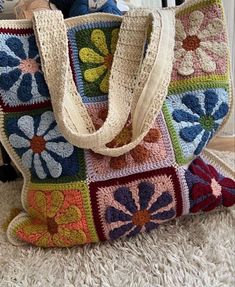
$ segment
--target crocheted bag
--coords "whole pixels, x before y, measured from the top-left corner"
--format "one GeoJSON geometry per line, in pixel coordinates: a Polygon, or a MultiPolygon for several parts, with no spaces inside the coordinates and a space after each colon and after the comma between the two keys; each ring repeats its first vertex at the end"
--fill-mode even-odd
{"type": "Polygon", "coordinates": [[[45,11],[35,13],[33,24],[29,21],[0,21],[0,98],[1,112],[0,131],[2,143],[24,176],[22,196],[23,211],[8,225],[7,236],[12,244],[28,243],[44,247],[65,247],[135,235],[143,231],[150,231],[167,221],[189,213],[208,212],[220,206],[231,207],[235,202],[235,183],[233,170],[209,150],[204,149],[208,142],[223,125],[228,117],[232,99],[229,57],[223,7],[220,0],[197,0],[188,2],[175,10],[133,10],[123,18],[106,14],[96,14],[74,18],[64,21],[60,12],[45,11]]]}

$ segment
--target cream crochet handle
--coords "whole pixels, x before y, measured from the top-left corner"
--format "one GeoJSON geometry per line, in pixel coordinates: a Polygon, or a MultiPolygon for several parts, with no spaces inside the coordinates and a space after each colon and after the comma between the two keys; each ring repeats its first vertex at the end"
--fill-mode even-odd
{"type": "MultiPolygon", "coordinates": [[[[151,128],[156,118],[160,112],[163,104],[166,98],[171,77],[174,53],[175,37],[175,15],[173,10],[157,10],[152,14],[155,18],[157,14],[160,16],[160,21],[153,21],[152,33],[146,56],[143,62],[142,70],[139,73],[137,79],[137,84],[134,89],[134,95],[131,108],[132,114],[132,120],[133,134],[132,141],[128,144],[121,147],[111,149],[106,147],[94,150],[95,152],[109,156],[119,156],[128,152],[137,146],[147,134],[151,128]]],[[[137,29],[140,19],[140,15],[136,15],[133,11],[131,16],[124,20],[128,21],[128,24],[121,28],[126,30],[132,33],[132,29],[137,29]]],[[[129,46],[127,42],[126,42],[123,48],[124,49],[133,44],[129,41],[129,46]]],[[[147,13],[145,9],[144,11],[145,15],[147,13]]]]}
{"type": "Polygon", "coordinates": [[[110,81],[109,100],[109,109],[107,118],[103,126],[97,132],[95,129],[73,81],[72,73],[69,64],[67,32],[61,12],[41,11],[34,14],[34,26],[42,61],[42,65],[45,77],[50,91],[52,103],[56,120],[62,133],[68,141],[81,148],[89,148],[97,152],[105,155],[116,156],[123,154],[132,149],[142,140],[156,116],[156,112],[160,110],[165,96],[170,79],[171,63],[174,43],[174,16],[172,11],[167,11],[161,12],[164,16],[157,12],[153,12],[141,10],[129,13],[123,20],[113,64],[110,81]],[[123,128],[126,122],[133,104],[147,96],[149,98],[147,108],[141,109],[139,113],[144,120],[139,127],[138,120],[133,122],[133,127],[136,132],[134,141],[126,146],[116,149],[110,149],[104,146],[116,137],[123,128]],[[147,29],[150,24],[154,25],[148,50],[143,65],[142,62],[147,29]],[[157,108],[152,104],[150,118],[148,115],[150,108],[150,103],[153,103],[159,93],[161,97],[157,108]],[[160,74],[160,80],[157,86],[152,84],[160,74]],[[165,26],[166,33],[163,40],[162,31],[165,26]],[[160,42],[166,43],[159,49],[160,42]],[[162,59],[170,59],[167,61],[162,61],[162,59]],[[162,65],[158,65],[158,59],[162,65]],[[142,68],[139,72],[139,70],[142,64],[142,68]]]}

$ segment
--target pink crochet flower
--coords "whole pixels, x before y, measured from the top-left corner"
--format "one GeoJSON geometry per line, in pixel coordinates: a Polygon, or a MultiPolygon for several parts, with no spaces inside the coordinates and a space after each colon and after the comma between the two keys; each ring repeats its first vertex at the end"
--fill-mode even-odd
{"type": "Polygon", "coordinates": [[[221,41],[224,30],[224,26],[222,20],[216,17],[215,17],[207,24],[205,24],[206,15],[202,12],[198,10],[192,12],[189,16],[188,21],[188,28],[182,20],[178,19],[176,21],[176,29],[175,60],[177,63],[177,70],[180,75],[185,76],[189,76],[195,73],[195,65],[204,72],[209,73],[215,72],[217,68],[217,57],[223,57],[227,52],[227,46],[225,42],[221,41]],[[219,41],[214,38],[216,37],[220,37],[219,41]]]}

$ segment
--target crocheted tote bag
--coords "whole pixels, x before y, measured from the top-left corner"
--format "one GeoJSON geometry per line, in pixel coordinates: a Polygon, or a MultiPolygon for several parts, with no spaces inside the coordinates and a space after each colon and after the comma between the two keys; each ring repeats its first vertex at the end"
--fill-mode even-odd
{"type": "Polygon", "coordinates": [[[23,211],[8,225],[7,235],[11,243],[16,245],[28,243],[43,247],[68,247],[81,244],[134,236],[143,231],[149,232],[169,220],[191,213],[208,212],[219,207],[231,207],[235,202],[235,190],[234,171],[206,147],[211,138],[222,128],[229,115],[232,99],[229,56],[223,8],[220,0],[197,0],[188,2],[175,10],[135,10],[122,17],[106,14],[96,14],[73,18],[64,21],[59,11],[45,11],[35,13],[33,21],[0,21],[0,94],[1,116],[0,127],[1,141],[24,177],[22,196],[23,211]]]}

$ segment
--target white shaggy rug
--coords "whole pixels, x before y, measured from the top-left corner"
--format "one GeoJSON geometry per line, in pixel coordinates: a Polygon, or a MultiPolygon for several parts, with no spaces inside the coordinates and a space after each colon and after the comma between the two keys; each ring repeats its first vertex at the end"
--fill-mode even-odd
{"type": "MultiPolygon", "coordinates": [[[[184,218],[167,224],[149,235],[143,235],[128,241],[119,241],[112,243],[107,243],[69,249],[58,249],[44,250],[32,247],[15,247],[9,244],[2,229],[0,231],[0,287],[73,287],[99,286],[106,287],[184,287],[235,287],[235,248],[234,217],[231,211],[219,212],[207,216],[201,215],[184,218]]],[[[20,207],[20,192],[22,181],[18,179],[16,183],[0,184],[0,225],[2,224],[12,207],[20,207]]]]}

